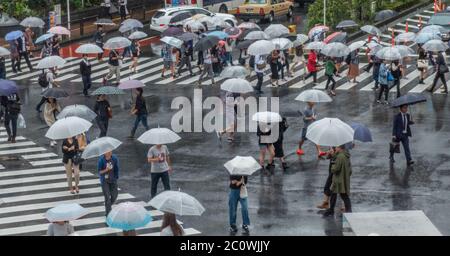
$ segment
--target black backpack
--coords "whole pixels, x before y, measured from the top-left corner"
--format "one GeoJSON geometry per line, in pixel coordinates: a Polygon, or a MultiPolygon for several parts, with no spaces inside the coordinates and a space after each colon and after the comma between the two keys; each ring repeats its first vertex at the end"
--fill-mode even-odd
{"type": "Polygon", "coordinates": [[[47,74],[46,72],[42,72],[39,76],[38,78],[38,82],[41,87],[45,88],[49,86],[49,81],[47,79],[47,74]]]}

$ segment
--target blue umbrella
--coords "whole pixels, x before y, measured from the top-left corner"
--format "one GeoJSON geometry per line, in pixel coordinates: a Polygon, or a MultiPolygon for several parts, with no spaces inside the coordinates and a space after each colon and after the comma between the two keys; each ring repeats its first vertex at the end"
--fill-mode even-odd
{"type": "Polygon", "coordinates": [[[357,140],[363,142],[372,142],[372,136],[370,131],[365,125],[358,123],[353,123],[349,125],[353,128],[354,132],[354,140],[357,140]]]}
{"type": "Polygon", "coordinates": [[[14,82],[13,81],[0,79],[0,95],[3,96],[8,96],[13,94],[17,92],[18,90],[16,83],[14,82]]]}
{"type": "Polygon", "coordinates": [[[426,97],[421,94],[412,93],[408,93],[408,94],[402,96],[398,98],[391,102],[391,106],[394,108],[399,107],[403,105],[411,105],[423,102],[427,102],[426,97]]]}
{"type": "Polygon", "coordinates": [[[207,34],[210,36],[215,36],[221,39],[225,39],[229,37],[230,36],[226,33],[222,31],[214,31],[207,34]]]}
{"type": "Polygon", "coordinates": [[[69,221],[78,219],[88,214],[90,212],[85,208],[76,203],[70,203],[68,204],[61,204],[55,207],[50,209],[46,212],[45,216],[50,222],[69,221]]]}
{"type": "Polygon", "coordinates": [[[35,42],[37,44],[42,43],[40,42],[44,42],[49,39],[53,37],[55,35],[51,33],[46,33],[48,34],[44,34],[37,38],[35,42]]]}
{"type": "Polygon", "coordinates": [[[23,35],[23,32],[18,30],[17,31],[13,31],[8,33],[8,34],[5,35],[5,40],[7,41],[11,41],[15,40],[19,38],[23,35]]]}
{"type": "Polygon", "coordinates": [[[120,204],[113,208],[106,218],[106,222],[109,227],[114,228],[120,229],[126,231],[128,231],[143,227],[152,221],[152,218],[149,212],[141,205],[137,203],[131,202],[125,202],[120,204]]]}

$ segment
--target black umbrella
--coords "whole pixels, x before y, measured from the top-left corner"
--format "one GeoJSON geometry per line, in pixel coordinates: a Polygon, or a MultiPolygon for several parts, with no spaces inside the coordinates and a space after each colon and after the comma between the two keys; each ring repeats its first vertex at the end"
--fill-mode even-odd
{"type": "Polygon", "coordinates": [[[391,18],[396,15],[398,13],[392,10],[383,10],[379,12],[378,12],[375,17],[375,21],[382,21],[391,18]]]}
{"type": "Polygon", "coordinates": [[[210,49],[217,44],[220,40],[218,37],[214,36],[205,36],[198,41],[194,48],[194,51],[204,51],[210,49]]]}
{"type": "Polygon", "coordinates": [[[343,20],[345,21],[341,21],[336,27],[338,29],[344,29],[349,28],[356,27],[360,26],[354,21],[352,20],[343,20]]]}
{"type": "Polygon", "coordinates": [[[42,96],[46,98],[61,98],[68,97],[69,95],[67,92],[60,88],[50,88],[41,93],[42,96]]]}
{"type": "Polygon", "coordinates": [[[246,40],[242,41],[239,41],[239,43],[237,43],[236,48],[240,50],[247,49],[250,45],[256,41],[257,40],[246,40]]]}
{"type": "Polygon", "coordinates": [[[182,35],[184,33],[182,28],[176,27],[169,27],[168,29],[164,31],[161,35],[161,37],[169,36],[174,37],[182,35]]]}
{"type": "Polygon", "coordinates": [[[191,12],[185,11],[181,11],[183,12],[179,12],[174,16],[170,19],[170,23],[176,23],[181,22],[192,17],[193,16],[191,12]]]}
{"type": "Polygon", "coordinates": [[[256,27],[256,28],[249,29],[245,29],[239,36],[238,39],[240,40],[244,40],[244,39],[250,32],[257,31],[261,31],[261,29],[256,27]]]}
{"type": "Polygon", "coordinates": [[[391,106],[394,108],[399,107],[403,105],[411,105],[427,101],[425,97],[421,94],[411,93],[409,93],[405,95],[398,98],[391,102],[391,106]]]}

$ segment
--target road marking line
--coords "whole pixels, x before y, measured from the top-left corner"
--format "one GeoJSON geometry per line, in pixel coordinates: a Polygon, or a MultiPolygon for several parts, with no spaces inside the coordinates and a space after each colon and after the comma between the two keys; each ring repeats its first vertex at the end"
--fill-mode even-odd
{"type": "Polygon", "coordinates": [[[54,157],[58,156],[57,154],[53,153],[42,153],[40,154],[24,155],[21,157],[24,158],[25,160],[36,159],[43,158],[54,157]]]}

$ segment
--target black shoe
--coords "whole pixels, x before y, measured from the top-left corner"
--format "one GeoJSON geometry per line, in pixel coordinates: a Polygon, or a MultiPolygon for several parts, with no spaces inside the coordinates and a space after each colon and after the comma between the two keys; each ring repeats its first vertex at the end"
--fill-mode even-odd
{"type": "Polygon", "coordinates": [[[426,91],[432,93],[433,91],[431,89],[427,89],[426,91]]]}
{"type": "Polygon", "coordinates": [[[41,111],[43,110],[37,109],[35,110],[39,113],[43,112],[41,111]]]}
{"type": "Polygon", "coordinates": [[[270,169],[269,170],[273,167],[274,167],[274,164],[273,163],[269,163],[268,165],[267,163],[266,169],[270,169]]]}
{"type": "Polygon", "coordinates": [[[287,165],[287,163],[282,163],[282,168],[284,171],[289,168],[287,165]]]}
{"type": "Polygon", "coordinates": [[[419,84],[425,84],[423,80],[421,80],[420,79],[419,84]]]}
{"type": "Polygon", "coordinates": [[[334,216],[334,211],[329,209],[327,210],[323,213],[323,217],[329,217],[334,216]]]}
{"type": "Polygon", "coordinates": [[[376,86],[371,88],[372,90],[376,90],[380,87],[376,86]]]}
{"type": "Polygon", "coordinates": [[[237,227],[235,225],[231,225],[230,228],[230,233],[237,233],[238,231],[237,227]]]}
{"type": "Polygon", "coordinates": [[[388,158],[390,159],[390,163],[395,163],[395,161],[393,157],[388,158]]]}
{"type": "Polygon", "coordinates": [[[411,160],[412,161],[408,161],[407,164],[409,166],[413,165],[415,162],[411,160]]]}
{"type": "Polygon", "coordinates": [[[10,142],[12,139],[12,137],[10,136],[8,136],[8,140],[6,141],[10,142]]]}
{"type": "Polygon", "coordinates": [[[243,228],[242,233],[245,234],[249,234],[249,232],[250,234],[249,229],[247,225],[242,225],[242,230],[243,228]]]}

